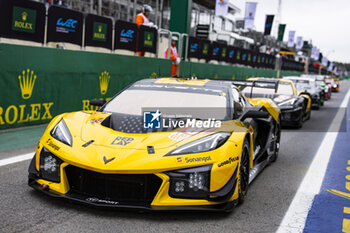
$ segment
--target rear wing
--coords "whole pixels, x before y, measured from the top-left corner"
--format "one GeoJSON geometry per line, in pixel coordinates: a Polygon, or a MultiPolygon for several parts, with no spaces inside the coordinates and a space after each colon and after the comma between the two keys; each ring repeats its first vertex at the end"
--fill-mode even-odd
{"type": "Polygon", "coordinates": [[[254,87],[265,88],[270,89],[274,89],[276,94],[278,89],[279,81],[280,80],[248,80],[244,81],[232,81],[232,84],[236,85],[240,90],[240,86],[251,87],[250,97],[248,98],[252,98],[253,90],[254,87]]]}

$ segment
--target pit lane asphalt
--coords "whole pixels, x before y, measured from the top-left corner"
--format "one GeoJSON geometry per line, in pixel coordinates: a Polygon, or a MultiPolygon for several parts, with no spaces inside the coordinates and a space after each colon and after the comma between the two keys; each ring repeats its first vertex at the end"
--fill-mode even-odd
{"type": "MultiPolygon", "coordinates": [[[[281,148],[278,160],[263,171],[250,186],[247,199],[242,205],[236,207],[231,214],[200,212],[196,213],[181,212],[169,213],[140,213],[133,211],[103,210],[52,198],[35,191],[27,185],[27,171],[29,164],[29,160],[0,167],[0,232],[132,232],[272,232],[276,231],[284,216],[325,134],[337,111],[339,106],[350,86],[350,81],[340,83],[340,93],[333,93],[332,99],[326,102],[324,107],[319,110],[312,111],[311,120],[304,123],[304,127],[300,130],[288,129],[283,129],[281,143],[281,148]]],[[[27,153],[34,150],[30,147],[10,151],[0,152],[0,159],[15,156],[22,153],[27,153]]]]}

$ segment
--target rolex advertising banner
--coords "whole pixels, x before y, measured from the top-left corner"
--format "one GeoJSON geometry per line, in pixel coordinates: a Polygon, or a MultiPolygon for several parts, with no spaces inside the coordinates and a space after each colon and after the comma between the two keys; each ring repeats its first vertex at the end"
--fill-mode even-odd
{"type": "Polygon", "coordinates": [[[294,41],[295,35],[295,31],[289,31],[288,41],[287,46],[290,47],[294,47],[294,41]]]}
{"type": "Polygon", "coordinates": [[[47,38],[47,42],[66,42],[82,46],[82,38],[84,18],[83,14],[80,12],[61,7],[57,6],[51,6],[48,11],[48,17],[47,38]]]}
{"type": "Polygon", "coordinates": [[[200,54],[200,39],[198,39],[194,37],[189,37],[188,54],[187,52],[188,58],[199,58],[200,54]]]}
{"type": "Polygon", "coordinates": [[[265,25],[264,34],[265,35],[270,35],[273,23],[274,17],[274,15],[266,15],[265,25]]]}
{"type": "Polygon", "coordinates": [[[245,8],[244,27],[246,29],[254,28],[254,24],[255,16],[256,12],[257,2],[246,2],[245,8]]]}
{"type": "Polygon", "coordinates": [[[142,25],[141,26],[139,29],[138,44],[138,51],[143,51],[150,52],[155,54],[156,52],[157,43],[158,37],[157,31],[154,27],[150,27],[142,25]]]}
{"type": "Polygon", "coordinates": [[[222,44],[220,50],[220,54],[219,61],[227,61],[228,53],[228,48],[226,44],[222,44]]]}
{"type": "Polygon", "coordinates": [[[112,48],[112,19],[105,17],[100,16],[91,14],[88,14],[85,19],[85,39],[84,46],[89,46],[106,48],[111,50],[112,48]]]}
{"type": "MultiPolygon", "coordinates": [[[[0,43],[0,49],[0,85],[2,89],[0,93],[0,130],[10,128],[47,123],[59,114],[66,112],[97,110],[96,106],[91,106],[89,100],[94,99],[101,99],[108,100],[130,84],[141,79],[171,76],[171,60],[147,57],[131,56],[107,53],[98,53],[27,46],[0,43]]],[[[267,69],[256,69],[245,67],[227,66],[184,61],[183,66],[183,75],[189,77],[194,74],[199,78],[217,77],[221,79],[232,79],[241,80],[254,76],[273,77],[277,73],[273,70],[267,69]]],[[[283,76],[291,73],[282,73],[283,76]]],[[[291,74],[298,75],[298,73],[291,74]]]]}
{"type": "Polygon", "coordinates": [[[32,1],[8,0],[0,0],[0,37],[10,38],[24,40],[32,41],[42,43],[44,42],[45,20],[45,8],[44,4],[37,2],[32,1]]]}
{"type": "Polygon", "coordinates": [[[282,42],[283,40],[285,30],[286,26],[286,24],[279,24],[278,33],[278,41],[282,42]]]}
{"type": "Polygon", "coordinates": [[[303,37],[299,36],[297,38],[296,44],[296,48],[297,50],[301,50],[303,47],[303,37]]]}
{"type": "Polygon", "coordinates": [[[136,51],[137,44],[137,40],[138,28],[136,24],[130,22],[119,20],[117,20],[115,24],[115,40],[114,49],[120,49],[132,51],[136,51]]]}

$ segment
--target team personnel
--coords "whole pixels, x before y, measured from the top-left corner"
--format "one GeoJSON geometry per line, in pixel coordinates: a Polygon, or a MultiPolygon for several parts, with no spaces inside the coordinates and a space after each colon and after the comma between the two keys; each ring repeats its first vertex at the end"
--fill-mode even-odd
{"type": "MultiPolygon", "coordinates": [[[[172,69],[171,76],[179,76],[179,70],[180,58],[179,58],[176,46],[176,44],[178,40],[178,38],[174,36],[173,38],[172,36],[171,47],[170,54],[170,58],[172,61],[172,69]]],[[[164,53],[165,58],[167,59],[168,49],[167,47],[164,53]]]]}
{"type": "MultiPolygon", "coordinates": [[[[153,11],[152,7],[146,4],[145,4],[142,9],[142,12],[137,15],[135,21],[135,22],[139,28],[142,25],[147,25],[151,24],[151,23],[148,18],[150,13],[153,11]]],[[[144,51],[140,51],[139,54],[139,56],[145,56],[145,52],[144,51]]]]}

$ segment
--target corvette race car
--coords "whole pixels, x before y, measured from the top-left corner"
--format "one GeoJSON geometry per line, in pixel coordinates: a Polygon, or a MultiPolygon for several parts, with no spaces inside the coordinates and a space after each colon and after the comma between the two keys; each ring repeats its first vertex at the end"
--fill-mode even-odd
{"type": "Polygon", "coordinates": [[[28,184],[35,189],[53,197],[63,198],[99,207],[134,208],[144,210],[215,210],[228,211],[246,198],[249,184],[265,166],[277,159],[280,146],[280,111],[273,101],[263,98],[250,102],[230,81],[159,78],[138,81],[119,93],[106,103],[101,100],[92,100],[91,104],[103,106],[97,111],[64,113],[54,118],[45,131],[36,148],[36,152],[30,164],[28,184]]]}
{"type": "Polygon", "coordinates": [[[311,98],[309,94],[305,93],[298,93],[292,81],[284,79],[262,78],[249,78],[248,81],[262,82],[269,83],[273,83],[276,85],[276,89],[271,89],[263,87],[247,87],[241,90],[245,94],[249,94],[254,98],[269,98],[275,102],[279,107],[281,111],[281,122],[282,126],[288,126],[292,127],[301,128],[304,121],[310,119],[311,113],[311,98]]]}
{"type": "Polygon", "coordinates": [[[284,79],[290,80],[294,83],[296,90],[297,88],[298,93],[300,93],[304,92],[309,94],[311,98],[311,108],[314,109],[319,109],[323,104],[324,106],[324,93],[323,89],[319,88],[318,87],[315,81],[315,80],[304,77],[300,77],[288,76],[289,77],[284,77],[284,79]]]}

